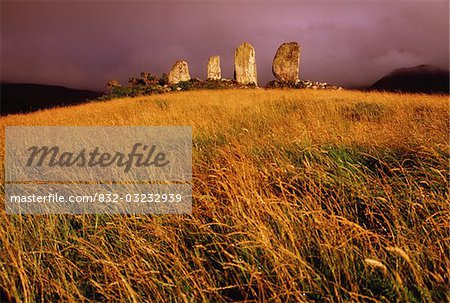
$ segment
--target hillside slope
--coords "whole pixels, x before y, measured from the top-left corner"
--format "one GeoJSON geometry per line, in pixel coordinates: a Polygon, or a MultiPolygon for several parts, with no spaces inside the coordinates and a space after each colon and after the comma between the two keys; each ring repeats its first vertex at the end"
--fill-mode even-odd
{"type": "MultiPolygon", "coordinates": [[[[83,215],[7,216],[1,204],[0,237],[1,255],[0,288],[4,301],[43,301],[216,302],[243,301],[266,302],[444,302],[448,295],[448,220],[449,102],[444,96],[344,91],[294,90],[257,90],[198,91],[122,99],[47,110],[24,115],[12,115],[0,118],[2,143],[5,125],[191,125],[193,129],[193,215],[143,215],[135,216],[83,215]]],[[[4,149],[0,149],[0,159],[4,159],[4,149]]]]}

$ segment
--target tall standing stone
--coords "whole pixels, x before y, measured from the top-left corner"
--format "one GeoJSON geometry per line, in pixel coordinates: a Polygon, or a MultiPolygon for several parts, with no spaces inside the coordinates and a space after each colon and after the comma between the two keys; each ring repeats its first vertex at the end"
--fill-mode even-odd
{"type": "Polygon", "coordinates": [[[168,75],[168,78],[169,84],[176,84],[180,82],[181,81],[187,81],[191,79],[191,78],[189,74],[189,70],[188,65],[186,61],[177,61],[173,66],[168,75]]]}
{"type": "Polygon", "coordinates": [[[235,72],[234,70],[235,80],[240,84],[253,84],[257,85],[257,72],[255,56],[255,49],[250,43],[246,42],[240,46],[236,49],[235,54],[235,58],[234,62],[235,72]]]}
{"type": "Polygon", "coordinates": [[[273,62],[272,71],[274,75],[278,80],[283,82],[292,81],[297,82],[299,79],[300,50],[300,45],[296,42],[291,42],[289,43],[284,43],[279,47],[277,51],[273,62]]]}
{"type": "Polygon", "coordinates": [[[209,58],[207,68],[207,79],[215,80],[219,80],[223,77],[221,77],[221,73],[220,56],[213,56],[209,58]]]}

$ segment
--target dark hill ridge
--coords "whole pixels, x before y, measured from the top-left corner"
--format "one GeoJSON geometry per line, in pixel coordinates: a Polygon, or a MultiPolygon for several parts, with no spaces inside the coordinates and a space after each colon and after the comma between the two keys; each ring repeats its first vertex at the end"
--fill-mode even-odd
{"type": "Polygon", "coordinates": [[[72,105],[82,103],[97,98],[103,94],[94,91],[73,89],[61,86],[57,86],[37,84],[22,83],[18,84],[12,83],[1,83],[1,115],[29,112],[50,107],[72,105]]]}
{"type": "Polygon", "coordinates": [[[449,94],[449,71],[445,70],[429,65],[419,65],[419,66],[408,68],[401,68],[393,71],[370,86],[369,89],[374,90],[397,91],[401,92],[424,93],[442,93],[449,94]]]}

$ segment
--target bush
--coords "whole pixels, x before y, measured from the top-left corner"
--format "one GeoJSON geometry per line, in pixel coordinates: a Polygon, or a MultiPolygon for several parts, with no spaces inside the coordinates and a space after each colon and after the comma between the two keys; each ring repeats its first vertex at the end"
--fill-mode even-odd
{"type": "Polygon", "coordinates": [[[168,75],[165,73],[164,72],[159,80],[159,82],[158,82],[160,86],[168,85],[169,81],[168,80],[168,75]]]}

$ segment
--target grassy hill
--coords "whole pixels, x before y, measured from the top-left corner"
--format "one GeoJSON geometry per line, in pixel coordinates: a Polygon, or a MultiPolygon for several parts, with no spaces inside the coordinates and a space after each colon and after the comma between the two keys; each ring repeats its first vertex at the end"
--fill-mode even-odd
{"type": "Polygon", "coordinates": [[[229,90],[187,92],[115,100],[47,110],[25,115],[13,115],[0,118],[2,143],[6,125],[193,125],[193,214],[189,216],[175,215],[122,216],[94,215],[64,216],[58,215],[6,216],[3,204],[0,211],[0,283],[3,297],[27,302],[46,301],[84,302],[90,300],[140,302],[168,301],[183,302],[261,301],[280,302],[441,302],[449,299],[449,203],[449,105],[447,96],[346,91],[292,90],[229,90]]]}

